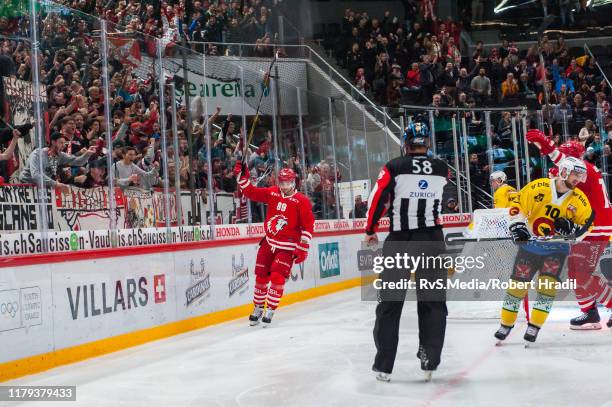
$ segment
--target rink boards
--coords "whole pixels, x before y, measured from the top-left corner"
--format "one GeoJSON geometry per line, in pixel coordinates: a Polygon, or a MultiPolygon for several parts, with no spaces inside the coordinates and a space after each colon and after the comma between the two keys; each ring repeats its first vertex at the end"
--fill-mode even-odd
{"type": "MultiPolygon", "coordinates": [[[[250,313],[254,280],[253,270],[259,237],[239,237],[233,239],[174,244],[3,258],[0,265],[0,381],[33,373],[218,323],[246,316],[250,313]]],[[[308,259],[303,265],[294,265],[281,306],[359,285],[359,254],[363,234],[364,220],[350,221],[318,221],[308,259]]],[[[445,234],[460,232],[465,225],[465,218],[446,218],[445,234]]]]}

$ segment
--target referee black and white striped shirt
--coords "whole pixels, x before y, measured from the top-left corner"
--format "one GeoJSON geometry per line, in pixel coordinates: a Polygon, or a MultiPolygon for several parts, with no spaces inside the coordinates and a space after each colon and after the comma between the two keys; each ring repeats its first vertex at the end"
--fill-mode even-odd
{"type": "Polygon", "coordinates": [[[448,169],[446,164],[438,159],[430,158],[423,154],[394,158],[382,168],[375,186],[369,197],[366,233],[375,233],[380,218],[389,210],[390,226],[390,232],[411,230],[439,226],[439,215],[441,211],[443,189],[447,182],[448,169]]]}

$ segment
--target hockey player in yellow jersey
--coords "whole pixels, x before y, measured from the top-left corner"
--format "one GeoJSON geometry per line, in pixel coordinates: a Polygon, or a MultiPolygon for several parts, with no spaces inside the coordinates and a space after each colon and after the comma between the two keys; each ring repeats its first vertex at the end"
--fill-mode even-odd
{"type": "Polygon", "coordinates": [[[512,203],[516,202],[518,197],[518,193],[515,188],[507,184],[507,178],[506,174],[502,171],[496,171],[490,174],[490,184],[494,192],[493,200],[494,202],[494,208],[505,208],[511,206],[512,203]]]}
{"type": "Polygon", "coordinates": [[[587,168],[581,160],[571,157],[565,157],[559,164],[559,175],[552,179],[544,178],[533,181],[521,189],[517,201],[509,208],[511,219],[509,229],[514,242],[520,245],[510,280],[511,284],[505,295],[501,313],[501,326],[494,336],[501,341],[506,339],[514,325],[520,305],[529,288],[528,284],[538,272],[538,278],[534,285],[537,290],[537,296],[524,337],[527,342],[534,342],[549,313],[556,294],[555,283],[559,282],[562,269],[569,252],[569,243],[531,240],[532,236],[550,236],[559,235],[578,239],[588,231],[594,219],[594,213],[586,195],[575,186],[586,180],[587,168]]]}

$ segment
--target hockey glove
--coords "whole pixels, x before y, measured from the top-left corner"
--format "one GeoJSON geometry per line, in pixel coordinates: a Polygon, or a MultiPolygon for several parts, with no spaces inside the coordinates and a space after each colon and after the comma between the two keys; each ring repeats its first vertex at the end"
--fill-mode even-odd
{"type": "Polygon", "coordinates": [[[560,235],[564,236],[568,236],[574,234],[576,230],[576,225],[570,220],[566,218],[562,217],[558,217],[554,222],[555,232],[560,235]]]}
{"type": "Polygon", "coordinates": [[[527,132],[526,137],[528,142],[534,144],[539,148],[542,155],[547,155],[555,150],[555,145],[553,141],[545,136],[543,132],[536,129],[532,129],[527,132]]]}
{"type": "Polygon", "coordinates": [[[303,241],[299,242],[293,252],[294,263],[297,264],[303,263],[307,258],[309,249],[309,244],[303,241]]]}
{"type": "Polygon", "coordinates": [[[517,243],[518,242],[522,242],[527,241],[532,237],[525,223],[514,223],[509,226],[509,230],[511,234],[513,242],[517,243]]]}
{"type": "Polygon", "coordinates": [[[243,162],[240,160],[236,162],[234,169],[234,173],[237,178],[239,177],[244,178],[250,178],[249,170],[247,165],[243,165],[243,162]],[[242,174],[242,176],[239,175],[242,174]]]}

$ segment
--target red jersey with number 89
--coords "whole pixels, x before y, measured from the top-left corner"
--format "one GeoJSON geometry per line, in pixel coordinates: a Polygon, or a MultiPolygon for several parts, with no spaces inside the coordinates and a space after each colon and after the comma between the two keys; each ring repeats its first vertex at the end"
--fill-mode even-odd
{"type": "Polygon", "coordinates": [[[248,178],[243,177],[237,182],[243,194],[251,200],[264,203],[268,205],[266,218],[264,224],[266,239],[271,246],[280,249],[293,251],[300,240],[305,240],[310,243],[314,227],[314,218],[310,201],[304,194],[297,192],[287,196],[283,195],[278,186],[263,188],[254,187],[248,178]]]}

